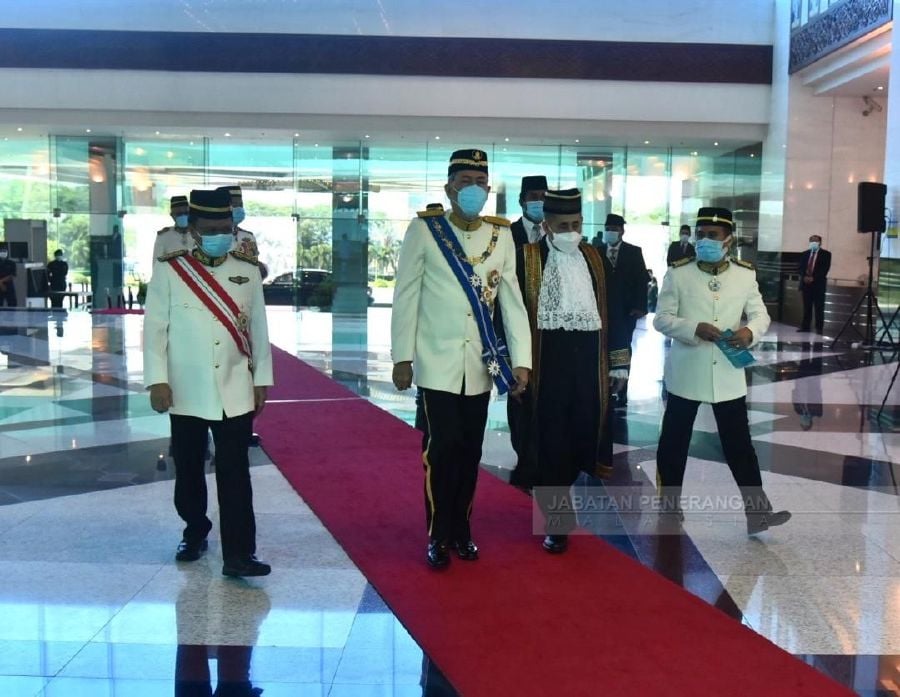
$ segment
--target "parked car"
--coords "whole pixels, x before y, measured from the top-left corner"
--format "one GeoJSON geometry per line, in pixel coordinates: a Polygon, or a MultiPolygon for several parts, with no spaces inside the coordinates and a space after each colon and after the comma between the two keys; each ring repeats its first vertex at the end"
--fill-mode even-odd
{"type": "Polygon", "coordinates": [[[264,283],[263,288],[264,297],[267,305],[295,305],[306,306],[311,305],[330,306],[333,295],[330,272],[322,269],[299,269],[294,272],[283,273],[264,283]]]}
{"type": "MultiPolygon", "coordinates": [[[[288,305],[330,307],[333,300],[335,288],[331,272],[321,269],[299,269],[294,272],[283,273],[264,283],[263,288],[264,297],[267,305],[288,305]]],[[[374,301],[372,286],[367,286],[367,304],[371,305],[374,301]]]]}

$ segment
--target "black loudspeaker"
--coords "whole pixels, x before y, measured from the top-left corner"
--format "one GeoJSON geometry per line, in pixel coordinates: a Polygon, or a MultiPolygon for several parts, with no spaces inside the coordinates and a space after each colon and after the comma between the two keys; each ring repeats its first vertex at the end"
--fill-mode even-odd
{"type": "Polygon", "coordinates": [[[858,183],[858,218],[857,229],[859,233],[876,232],[885,232],[886,228],[885,203],[887,188],[883,183],[862,182],[858,183]]]}

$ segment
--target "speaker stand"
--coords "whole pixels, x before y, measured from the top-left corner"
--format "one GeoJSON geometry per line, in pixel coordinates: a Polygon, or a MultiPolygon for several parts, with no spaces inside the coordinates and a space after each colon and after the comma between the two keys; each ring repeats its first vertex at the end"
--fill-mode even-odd
{"type": "MultiPolygon", "coordinates": [[[[888,325],[878,303],[877,296],[873,288],[874,274],[874,262],[876,250],[876,234],[880,242],[880,233],[870,232],[871,237],[870,244],[870,254],[868,258],[868,270],[867,289],[854,306],[841,329],[832,341],[830,348],[834,349],[841,337],[848,328],[852,328],[863,340],[862,347],[869,350],[876,348],[875,333],[873,322],[873,306],[876,311],[883,327],[887,329],[888,325]],[[865,335],[861,334],[853,324],[856,315],[865,301],[867,309],[866,315],[865,335]]],[[[887,340],[891,348],[896,348],[896,344],[887,330],[881,336],[887,340]]]]}

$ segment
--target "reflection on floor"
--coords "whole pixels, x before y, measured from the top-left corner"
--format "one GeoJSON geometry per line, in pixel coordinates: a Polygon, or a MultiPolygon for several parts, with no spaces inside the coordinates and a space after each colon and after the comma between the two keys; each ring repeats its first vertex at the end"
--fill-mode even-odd
{"type": "MultiPolygon", "coordinates": [[[[276,568],[271,578],[246,582],[225,581],[220,575],[217,539],[202,561],[180,566],[171,559],[181,528],[172,508],[172,469],[168,459],[168,421],[150,411],[142,386],[141,317],[0,311],[0,567],[0,695],[196,694],[277,695],[450,695],[452,689],[260,448],[252,450],[261,555],[276,568]]],[[[751,428],[771,499],[796,514],[790,525],[751,541],[742,531],[740,513],[691,509],[682,534],[660,534],[653,511],[620,508],[592,532],[864,696],[900,694],[900,509],[894,465],[900,456],[900,385],[887,389],[897,367],[896,354],[834,348],[817,336],[775,325],[756,350],[759,361],[750,371],[751,428]]],[[[389,308],[371,308],[365,318],[271,308],[272,340],[411,424],[415,411],[411,393],[397,393],[390,384],[389,308]]],[[[666,349],[663,338],[641,323],[637,333],[628,409],[616,419],[616,476],[607,487],[586,479],[577,486],[622,500],[653,493],[656,445],[663,406],[662,366],[666,349]]],[[[685,493],[725,500],[736,493],[723,460],[711,412],[702,408],[695,429],[685,493]]],[[[504,478],[514,464],[502,398],[491,402],[484,454],[485,469],[504,478]]]]}

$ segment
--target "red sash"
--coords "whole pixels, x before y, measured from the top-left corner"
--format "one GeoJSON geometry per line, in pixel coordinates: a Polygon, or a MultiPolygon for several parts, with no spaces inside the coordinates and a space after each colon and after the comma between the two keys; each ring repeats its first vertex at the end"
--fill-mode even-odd
{"type": "Polygon", "coordinates": [[[252,370],[252,355],[249,328],[249,318],[239,308],[233,299],[207,270],[202,263],[191,255],[187,254],[175,257],[169,260],[172,268],[197,297],[214,315],[230,334],[240,352],[248,358],[248,362],[252,370]]]}

